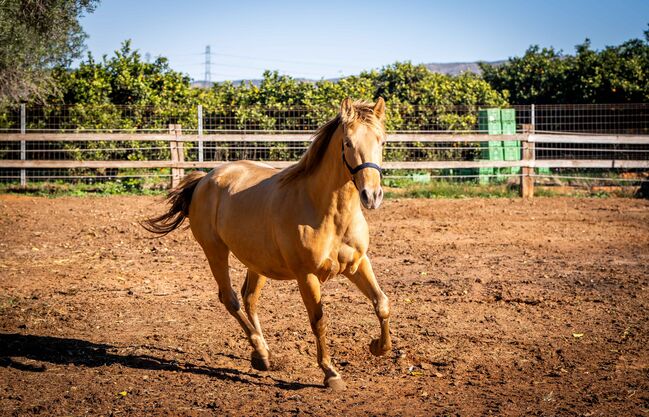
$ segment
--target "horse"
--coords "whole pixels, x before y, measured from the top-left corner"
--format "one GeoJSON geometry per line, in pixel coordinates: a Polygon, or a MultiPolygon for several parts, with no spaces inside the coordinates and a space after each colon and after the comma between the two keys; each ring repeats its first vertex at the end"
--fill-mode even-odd
{"type": "Polygon", "coordinates": [[[165,235],[177,228],[187,219],[194,237],[203,249],[219,289],[219,299],[228,311],[241,325],[252,348],[251,364],[254,369],[264,371],[270,368],[270,349],[264,338],[257,313],[257,303],[267,278],[296,281],[316,340],[318,363],[324,374],[324,387],[342,391],[346,386],[340,374],[332,364],[326,341],[327,321],[321,301],[321,284],[340,274],[344,275],[371,301],[380,324],[380,337],[370,341],[369,350],[375,356],[385,355],[391,350],[389,300],[380,288],[368,257],[369,229],[360,204],[367,209],[378,209],[383,199],[381,161],[386,135],[384,126],[385,101],[380,97],[375,104],[346,98],[342,101],[339,114],[316,131],[309,147],[297,163],[280,171],[262,163],[242,160],[223,164],[208,173],[197,171],[188,174],[167,196],[169,208],[165,214],[142,221],[142,225],[148,230],[159,235],[165,235]],[[230,251],[248,268],[241,290],[245,313],[231,284],[228,261],[230,251]]]}

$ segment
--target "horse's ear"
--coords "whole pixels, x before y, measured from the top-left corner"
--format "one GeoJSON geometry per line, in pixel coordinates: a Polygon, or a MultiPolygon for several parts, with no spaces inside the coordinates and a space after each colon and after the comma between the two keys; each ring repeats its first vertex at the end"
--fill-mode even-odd
{"type": "Polygon", "coordinates": [[[342,121],[345,123],[350,123],[354,120],[355,116],[355,112],[353,104],[351,99],[348,97],[342,101],[341,108],[340,112],[342,121]]]}
{"type": "Polygon", "coordinates": [[[379,120],[383,120],[385,116],[385,102],[383,98],[379,97],[375,105],[374,106],[373,111],[375,115],[379,120]]]}

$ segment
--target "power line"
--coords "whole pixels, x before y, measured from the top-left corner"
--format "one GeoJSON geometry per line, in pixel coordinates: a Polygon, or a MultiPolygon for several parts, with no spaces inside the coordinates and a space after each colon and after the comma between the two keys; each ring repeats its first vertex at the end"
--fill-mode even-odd
{"type": "Polygon", "coordinates": [[[207,45],[205,49],[205,70],[204,81],[209,82],[211,81],[211,50],[210,45],[207,45]]]}
{"type": "MultiPolygon", "coordinates": [[[[236,58],[260,61],[264,61],[302,65],[307,65],[322,66],[338,70],[335,78],[341,78],[350,75],[342,68],[362,68],[347,64],[340,65],[329,63],[320,63],[296,60],[256,58],[251,56],[222,53],[215,53],[211,52],[211,46],[207,45],[203,53],[204,58],[202,62],[188,62],[184,59],[173,59],[178,64],[189,66],[197,66],[199,65],[204,67],[204,81],[211,81],[212,71],[211,67],[212,61],[212,56],[216,56],[236,58]]],[[[322,72],[303,71],[299,69],[294,69],[278,68],[273,65],[264,66],[246,65],[235,64],[223,62],[220,60],[216,67],[221,67],[238,68],[247,70],[262,71],[270,70],[295,77],[317,79],[326,78],[322,72]]],[[[183,56],[188,57],[198,55],[194,53],[187,53],[185,54],[172,54],[166,56],[173,57],[179,57],[183,56]]],[[[235,76],[234,74],[226,74],[220,71],[218,76],[235,76]]],[[[246,76],[242,74],[237,76],[243,78],[246,76]]]]}
{"type": "Polygon", "coordinates": [[[216,55],[220,56],[261,61],[265,61],[278,62],[299,64],[306,65],[324,66],[336,68],[343,66],[358,68],[363,69],[366,67],[362,66],[352,65],[346,64],[326,63],[309,61],[295,60],[280,59],[272,58],[263,58],[241,55],[230,54],[220,53],[212,53],[212,55],[216,55]]]}
{"type": "MultiPolygon", "coordinates": [[[[238,68],[246,70],[261,71],[277,71],[284,74],[291,74],[295,76],[308,78],[309,77],[321,78],[325,76],[321,73],[311,72],[306,72],[299,70],[285,69],[281,68],[263,67],[259,67],[244,65],[228,64],[224,63],[215,64],[216,68],[223,67],[234,68],[238,68]]],[[[205,67],[205,61],[201,62],[191,62],[175,61],[176,64],[193,67],[199,67],[197,66],[205,67]]],[[[342,74],[342,70],[338,70],[339,74],[342,74]]],[[[339,77],[343,75],[338,75],[339,77]]]]}
{"type": "MultiPolygon", "coordinates": [[[[217,56],[259,61],[276,62],[297,64],[315,66],[322,66],[334,68],[346,67],[363,70],[367,68],[362,65],[356,65],[348,63],[344,63],[321,62],[272,58],[264,58],[244,55],[210,52],[210,56],[217,56]]],[[[186,57],[202,55],[205,56],[206,52],[200,53],[167,54],[163,55],[168,58],[179,57],[186,57]]]]}

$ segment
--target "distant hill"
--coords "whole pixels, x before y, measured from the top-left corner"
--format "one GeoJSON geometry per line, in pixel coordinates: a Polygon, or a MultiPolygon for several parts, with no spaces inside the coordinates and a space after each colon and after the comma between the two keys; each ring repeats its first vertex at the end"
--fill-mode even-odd
{"type": "MultiPolygon", "coordinates": [[[[251,83],[256,86],[259,86],[263,80],[261,79],[241,79],[237,80],[229,80],[234,86],[238,86],[245,83],[251,83]]],[[[200,88],[211,88],[215,83],[215,82],[199,80],[191,81],[191,87],[200,88]]],[[[302,82],[309,82],[314,83],[319,80],[300,78],[293,78],[297,81],[302,82]]],[[[338,77],[334,79],[327,79],[330,81],[338,81],[338,77]]]]}
{"type": "MultiPolygon", "coordinates": [[[[423,65],[432,72],[450,75],[458,75],[464,72],[472,72],[478,74],[482,74],[478,64],[478,61],[474,62],[437,63],[427,63],[423,65]]],[[[250,82],[254,85],[258,86],[262,80],[260,79],[253,79],[251,80],[241,79],[230,81],[236,86],[237,86],[243,83],[250,82]]],[[[191,83],[192,87],[201,88],[209,88],[215,83],[198,80],[191,83]]],[[[497,61],[485,62],[489,64],[498,66],[506,62],[505,60],[501,60],[497,61]]],[[[295,80],[306,82],[316,82],[316,80],[299,78],[295,80]]],[[[338,77],[331,79],[327,79],[330,81],[338,81],[338,77]]]]}
{"type": "MultiPolygon", "coordinates": [[[[424,64],[430,71],[450,75],[458,75],[464,72],[472,72],[477,74],[481,74],[481,71],[479,67],[478,62],[458,62],[456,63],[430,63],[424,64]]],[[[506,62],[505,60],[496,61],[486,62],[486,63],[497,66],[502,64],[506,62]]]]}
{"type": "Polygon", "coordinates": [[[200,80],[195,80],[190,83],[191,87],[196,88],[204,88],[208,89],[212,87],[214,83],[215,82],[200,80]]]}

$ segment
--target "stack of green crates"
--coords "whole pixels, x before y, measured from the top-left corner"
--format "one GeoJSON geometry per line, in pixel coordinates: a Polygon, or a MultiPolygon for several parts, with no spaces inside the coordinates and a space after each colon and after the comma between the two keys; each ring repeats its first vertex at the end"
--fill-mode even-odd
{"type": "MultiPolygon", "coordinates": [[[[492,108],[480,110],[478,114],[479,130],[482,132],[486,132],[491,135],[512,135],[516,134],[516,117],[514,109],[508,109],[492,108]]],[[[490,141],[481,143],[481,158],[486,160],[495,161],[512,161],[521,159],[520,141],[490,141]]],[[[495,178],[499,180],[505,179],[507,174],[518,174],[521,168],[479,168],[480,183],[488,183],[490,178],[495,178]]]]}
{"type": "MultiPolygon", "coordinates": [[[[516,135],[516,120],[515,109],[501,109],[502,135],[516,135]]],[[[504,160],[509,161],[514,161],[521,160],[521,145],[520,141],[503,141],[504,153],[504,160]]],[[[506,170],[507,174],[520,174],[520,168],[516,167],[514,168],[504,168],[500,170],[506,170]]]]}

